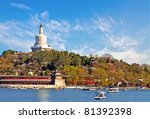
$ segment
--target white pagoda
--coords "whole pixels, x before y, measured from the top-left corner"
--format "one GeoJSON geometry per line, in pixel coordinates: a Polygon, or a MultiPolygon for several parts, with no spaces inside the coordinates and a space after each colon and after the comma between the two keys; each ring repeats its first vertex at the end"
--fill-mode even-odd
{"type": "Polygon", "coordinates": [[[47,50],[51,50],[52,49],[47,43],[47,36],[43,34],[43,25],[41,24],[39,28],[39,34],[35,36],[35,42],[34,46],[31,47],[32,51],[37,51],[44,50],[42,51],[47,50]]]}

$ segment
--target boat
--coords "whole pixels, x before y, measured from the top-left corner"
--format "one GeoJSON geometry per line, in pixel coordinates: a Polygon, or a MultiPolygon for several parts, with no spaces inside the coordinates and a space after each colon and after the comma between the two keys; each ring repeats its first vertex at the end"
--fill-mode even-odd
{"type": "Polygon", "coordinates": [[[97,97],[96,95],[95,99],[106,99],[105,92],[101,92],[103,91],[99,92],[98,91],[97,97]]]}
{"type": "Polygon", "coordinates": [[[88,90],[96,90],[96,88],[91,88],[88,90]]]}
{"type": "Polygon", "coordinates": [[[82,88],[82,90],[89,91],[91,89],[84,87],[86,88],[82,88]]]}
{"type": "Polygon", "coordinates": [[[108,93],[119,93],[119,89],[117,88],[109,88],[108,91],[108,93]]]}
{"type": "Polygon", "coordinates": [[[24,90],[28,88],[24,87],[20,87],[19,89],[20,89],[24,90]]]}

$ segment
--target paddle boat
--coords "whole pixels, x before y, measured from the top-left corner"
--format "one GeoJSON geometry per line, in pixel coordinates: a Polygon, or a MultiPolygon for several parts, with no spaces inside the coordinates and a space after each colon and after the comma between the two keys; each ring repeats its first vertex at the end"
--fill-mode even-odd
{"type": "Polygon", "coordinates": [[[106,99],[105,92],[101,92],[103,91],[99,92],[98,91],[97,97],[96,95],[95,99],[106,99]]]}
{"type": "Polygon", "coordinates": [[[119,93],[119,88],[109,88],[108,91],[108,93],[119,93]]]}

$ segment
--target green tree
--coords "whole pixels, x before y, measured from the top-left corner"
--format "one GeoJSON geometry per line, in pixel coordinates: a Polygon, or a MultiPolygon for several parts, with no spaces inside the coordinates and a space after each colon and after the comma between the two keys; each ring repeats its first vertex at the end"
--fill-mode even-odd
{"type": "Polygon", "coordinates": [[[114,75],[115,79],[115,80],[117,83],[123,80],[125,80],[125,72],[124,72],[121,70],[117,71],[116,71],[114,75]]]}
{"type": "Polygon", "coordinates": [[[101,68],[96,68],[95,70],[94,68],[92,74],[94,78],[99,79],[104,79],[108,78],[108,73],[106,72],[107,71],[101,68]]]}
{"type": "Polygon", "coordinates": [[[86,77],[87,72],[86,71],[86,70],[80,67],[74,66],[65,66],[63,71],[68,75],[67,83],[70,84],[76,85],[78,83],[80,79],[84,79],[81,77],[86,77]]]}

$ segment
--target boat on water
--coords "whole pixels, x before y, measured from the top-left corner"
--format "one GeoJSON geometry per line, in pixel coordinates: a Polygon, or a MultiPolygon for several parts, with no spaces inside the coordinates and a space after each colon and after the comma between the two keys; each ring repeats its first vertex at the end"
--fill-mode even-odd
{"type": "Polygon", "coordinates": [[[82,90],[89,91],[91,89],[89,88],[85,88],[87,87],[83,88],[82,89],[82,90]]]}
{"type": "Polygon", "coordinates": [[[97,97],[96,95],[95,99],[106,99],[106,97],[105,92],[101,92],[103,91],[99,92],[98,91],[97,97]]]}
{"type": "Polygon", "coordinates": [[[96,88],[91,88],[88,90],[96,90],[96,88]]]}
{"type": "Polygon", "coordinates": [[[24,90],[28,88],[24,87],[20,87],[19,89],[20,89],[24,90]]]}
{"type": "Polygon", "coordinates": [[[108,93],[119,93],[119,88],[109,88],[108,91],[108,93]]]}

